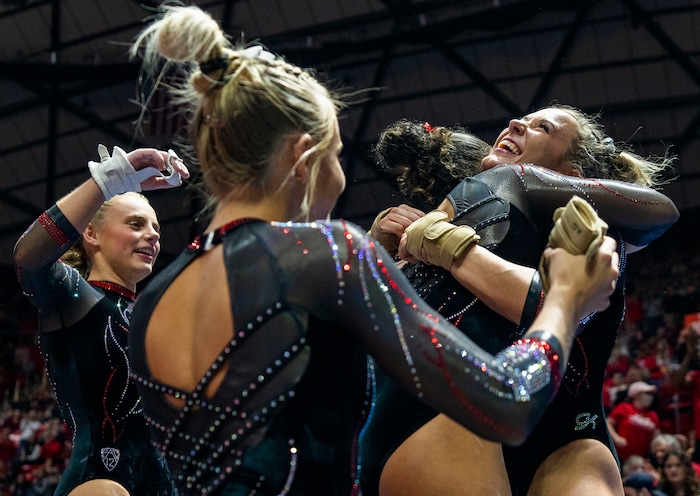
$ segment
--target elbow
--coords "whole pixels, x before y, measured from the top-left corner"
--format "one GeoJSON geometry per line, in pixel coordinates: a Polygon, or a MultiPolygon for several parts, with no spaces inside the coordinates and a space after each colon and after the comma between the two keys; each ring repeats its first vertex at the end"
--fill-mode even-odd
{"type": "Polygon", "coordinates": [[[675,204],[671,201],[671,207],[669,217],[669,221],[671,225],[678,221],[680,217],[680,213],[678,209],[675,204]]]}
{"type": "Polygon", "coordinates": [[[24,252],[21,238],[15,245],[13,251],[13,259],[14,263],[17,267],[21,267],[25,265],[25,259],[24,252]]]}
{"type": "Polygon", "coordinates": [[[680,218],[680,213],[676,207],[672,202],[671,204],[671,208],[666,219],[665,225],[663,229],[663,233],[664,232],[668,231],[671,227],[677,223],[680,218]]]}
{"type": "Polygon", "coordinates": [[[673,226],[680,218],[680,213],[678,209],[674,203],[669,201],[667,208],[664,212],[665,215],[661,215],[658,222],[660,234],[665,232],[673,226]]]}
{"type": "Polygon", "coordinates": [[[502,445],[503,444],[510,447],[517,447],[521,445],[526,441],[529,436],[529,430],[521,435],[517,436],[512,436],[502,441],[502,445]]]}
{"type": "Polygon", "coordinates": [[[529,420],[519,423],[510,424],[511,429],[508,433],[500,442],[505,445],[512,447],[516,447],[521,445],[528,439],[538,422],[529,420]]]}
{"type": "Polygon", "coordinates": [[[31,247],[25,241],[22,237],[15,245],[13,251],[13,260],[17,274],[19,275],[20,269],[25,272],[32,272],[36,270],[39,265],[31,247]]]}
{"type": "Polygon", "coordinates": [[[516,447],[522,445],[529,437],[535,429],[542,417],[549,402],[544,403],[539,401],[527,401],[529,402],[519,403],[510,408],[507,412],[501,412],[501,415],[497,416],[499,428],[493,429],[494,425],[489,426],[489,432],[484,437],[511,447],[516,447]]]}

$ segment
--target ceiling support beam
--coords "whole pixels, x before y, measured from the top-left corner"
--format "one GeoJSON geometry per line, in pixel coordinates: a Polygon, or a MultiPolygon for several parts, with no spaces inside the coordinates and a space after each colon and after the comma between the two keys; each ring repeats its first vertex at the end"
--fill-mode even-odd
{"type": "Polygon", "coordinates": [[[462,71],[466,75],[470,78],[492,98],[510,114],[518,116],[522,114],[522,109],[511,99],[507,95],[500,91],[497,85],[492,81],[487,78],[470,63],[451,46],[445,45],[444,43],[440,43],[435,46],[448,60],[462,71]]]}
{"type": "MultiPolygon", "coordinates": [[[[47,142],[46,183],[44,204],[46,209],[56,200],[55,195],[55,184],[57,152],[58,105],[58,85],[54,82],[50,84],[49,92],[48,123],[47,142]]],[[[58,65],[59,61],[59,54],[58,47],[60,44],[61,10],[60,0],[53,0],[51,6],[51,65],[58,65]]]]}
{"type": "Polygon", "coordinates": [[[700,88],[700,71],[696,65],[692,62],[676,44],[672,39],[648,13],[639,4],[636,0],[619,0],[625,7],[629,9],[632,15],[659,43],[684,70],[692,79],[700,88]]]}
{"type": "Polygon", "coordinates": [[[557,77],[560,73],[566,59],[574,45],[575,41],[579,34],[584,20],[587,16],[592,4],[584,4],[579,10],[571,23],[546,73],[542,78],[541,82],[531,100],[529,109],[538,109],[550,103],[544,101],[545,98],[557,77]]]}

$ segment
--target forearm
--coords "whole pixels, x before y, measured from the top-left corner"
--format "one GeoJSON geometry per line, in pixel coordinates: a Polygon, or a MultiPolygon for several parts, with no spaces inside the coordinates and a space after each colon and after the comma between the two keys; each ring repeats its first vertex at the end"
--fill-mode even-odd
{"type": "Polygon", "coordinates": [[[626,241],[637,248],[645,246],[658,237],[679,219],[679,212],[670,198],[653,189],[619,181],[590,178],[573,178],[558,175],[550,171],[535,167],[526,168],[522,176],[529,200],[537,204],[542,208],[555,208],[563,205],[574,194],[582,197],[594,206],[600,217],[612,227],[619,229],[626,241]]]}
{"type": "Polygon", "coordinates": [[[681,388],[685,386],[687,381],[686,375],[687,376],[692,358],[697,352],[695,348],[691,347],[686,344],[686,351],[683,358],[676,368],[672,368],[669,373],[671,383],[674,388],[681,388]]]}
{"type": "Polygon", "coordinates": [[[83,231],[105,200],[105,197],[93,179],[89,179],[55,203],[66,218],[79,232],[83,231]]]}
{"type": "Polygon", "coordinates": [[[550,289],[539,313],[526,333],[525,337],[534,332],[540,331],[553,336],[561,343],[563,349],[562,356],[563,363],[568,362],[568,356],[571,344],[578,326],[580,309],[582,302],[579,301],[579,295],[575,288],[568,286],[557,286],[550,289]]]}
{"type": "Polygon", "coordinates": [[[43,213],[39,217],[18,240],[14,248],[14,258],[16,265],[26,271],[44,270],[58,259],[77,239],[104,200],[103,194],[91,178],[57,202],[55,206],[43,213]]]}
{"type": "Polygon", "coordinates": [[[506,261],[483,247],[477,245],[470,248],[452,264],[450,271],[453,277],[491,309],[501,315],[519,325],[530,286],[535,270],[506,261]]]}
{"type": "Polygon", "coordinates": [[[43,331],[60,329],[67,321],[65,316],[71,314],[71,309],[84,304],[84,299],[77,296],[82,294],[81,285],[85,282],[80,276],[77,270],[72,269],[63,263],[56,261],[82,236],[54,204],[39,216],[38,218],[21,237],[15,246],[14,255],[17,276],[24,293],[36,308],[40,310],[40,320],[39,329],[43,331]]]}

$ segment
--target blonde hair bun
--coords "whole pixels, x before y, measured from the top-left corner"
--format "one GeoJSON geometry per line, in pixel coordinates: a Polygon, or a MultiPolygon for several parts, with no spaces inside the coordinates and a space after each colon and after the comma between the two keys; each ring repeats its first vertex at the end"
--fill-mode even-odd
{"type": "Polygon", "coordinates": [[[221,49],[227,42],[224,34],[214,19],[207,13],[195,7],[176,7],[167,9],[167,14],[159,21],[160,27],[158,34],[158,50],[160,54],[172,60],[204,62],[221,54],[221,49]]]}

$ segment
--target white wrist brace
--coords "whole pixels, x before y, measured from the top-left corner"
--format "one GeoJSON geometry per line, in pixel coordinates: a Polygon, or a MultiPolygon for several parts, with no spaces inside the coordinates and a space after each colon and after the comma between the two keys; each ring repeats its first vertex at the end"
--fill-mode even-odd
{"type": "Polygon", "coordinates": [[[149,178],[157,176],[166,177],[166,182],[172,186],[180,184],[180,174],[170,166],[170,159],[177,156],[171,150],[168,155],[168,169],[170,176],[165,176],[157,169],[153,167],[147,167],[136,171],[129,161],[126,152],[119,147],[115,145],[111,158],[106,147],[100,143],[98,150],[101,162],[89,161],[88,166],[91,175],[101,190],[107,200],[119,194],[127,192],[138,192],[142,190],[141,183],[149,178]]]}

